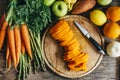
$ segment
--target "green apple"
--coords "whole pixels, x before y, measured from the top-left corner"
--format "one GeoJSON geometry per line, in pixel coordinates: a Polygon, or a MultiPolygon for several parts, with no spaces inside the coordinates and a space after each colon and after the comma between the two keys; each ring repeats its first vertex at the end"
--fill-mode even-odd
{"type": "Polygon", "coordinates": [[[68,11],[67,4],[63,1],[57,1],[53,4],[52,9],[52,10],[55,16],[60,17],[62,17],[66,15],[68,11]]]}
{"type": "Polygon", "coordinates": [[[109,5],[112,1],[113,0],[97,0],[98,4],[99,4],[103,6],[109,5]]]}
{"type": "Polygon", "coordinates": [[[51,6],[56,0],[44,0],[44,4],[47,6],[51,6]]]}

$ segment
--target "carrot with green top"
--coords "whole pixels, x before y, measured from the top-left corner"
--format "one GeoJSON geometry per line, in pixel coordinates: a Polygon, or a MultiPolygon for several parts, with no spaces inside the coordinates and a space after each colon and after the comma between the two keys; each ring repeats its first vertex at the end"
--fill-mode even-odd
{"type": "Polygon", "coordinates": [[[6,34],[5,36],[6,32],[6,29],[8,25],[8,22],[6,21],[4,21],[2,26],[0,30],[0,51],[3,45],[4,41],[6,34]]]}
{"type": "Polygon", "coordinates": [[[9,71],[11,67],[12,61],[11,54],[9,54],[7,61],[7,70],[5,71],[9,71]]]}
{"type": "Polygon", "coordinates": [[[11,54],[14,64],[15,69],[17,67],[16,60],[16,56],[15,47],[15,43],[14,30],[12,28],[11,30],[9,26],[7,31],[8,37],[8,41],[11,54]]]}
{"type": "Polygon", "coordinates": [[[21,51],[24,56],[25,53],[25,47],[22,39],[21,42],[21,51]]]}
{"type": "Polygon", "coordinates": [[[9,43],[7,42],[6,54],[6,60],[7,62],[10,52],[9,47],[9,43]]]}
{"type": "Polygon", "coordinates": [[[21,27],[20,31],[21,29],[21,35],[23,42],[25,46],[26,52],[27,50],[29,57],[30,55],[31,60],[33,57],[32,56],[32,52],[31,48],[30,39],[28,28],[26,24],[22,24],[21,27]]]}
{"type": "Polygon", "coordinates": [[[6,59],[7,69],[6,71],[9,71],[11,67],[11,56],[9,46],[8,42],[7,43],[6,55],[6,59]]]}
{"type": "Polygon", "coordinates": [[[15,45],[16,57],[16,64],[18,65],[20,57],[21,49],[21,39],[20,30],[18,25],[16,25],[14,29],[14,35],[15,41],[15,45]]]}

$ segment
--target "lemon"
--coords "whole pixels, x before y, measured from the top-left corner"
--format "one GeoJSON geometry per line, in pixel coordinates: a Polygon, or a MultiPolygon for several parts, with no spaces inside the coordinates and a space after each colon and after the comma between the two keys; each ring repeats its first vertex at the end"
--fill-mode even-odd
{"type": "Polygon", "coordinates": [[[94,10],[90,13],[90,18],[92,22],[98,26],[101,26],[105,24],[107,20],[107,18],[103,11],[102,11],[98,9],[94,10]]]}

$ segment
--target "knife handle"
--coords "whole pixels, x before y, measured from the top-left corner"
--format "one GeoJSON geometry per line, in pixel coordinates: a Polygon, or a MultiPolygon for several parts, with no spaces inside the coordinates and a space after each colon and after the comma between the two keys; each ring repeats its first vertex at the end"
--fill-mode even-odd
{"type": "Polygon", "coordinates": [[[104,56],[105,52],[101,46],[91,37],[89,37],[89,39],[95,47],[99,52],[100,54],[101,52],[104,56]]]}

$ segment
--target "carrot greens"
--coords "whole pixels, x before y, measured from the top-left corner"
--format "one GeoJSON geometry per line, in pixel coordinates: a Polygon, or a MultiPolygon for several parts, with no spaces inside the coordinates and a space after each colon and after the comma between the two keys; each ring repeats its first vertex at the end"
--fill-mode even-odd
{"type": "Polygon", "coordinates": [[[50,21],[51,23],[51,13],[50,8],[46,6],[43,4],[43,0],[25,0],[25,4],[23,5],[18,6],[16,9],[16,17],[20,19],[15,20],[16,22],[16,23],[20,24],[24,22],[28,24],[29,28],[34,32],[39,33],[41,29],[42,31],[50,21]]]}

